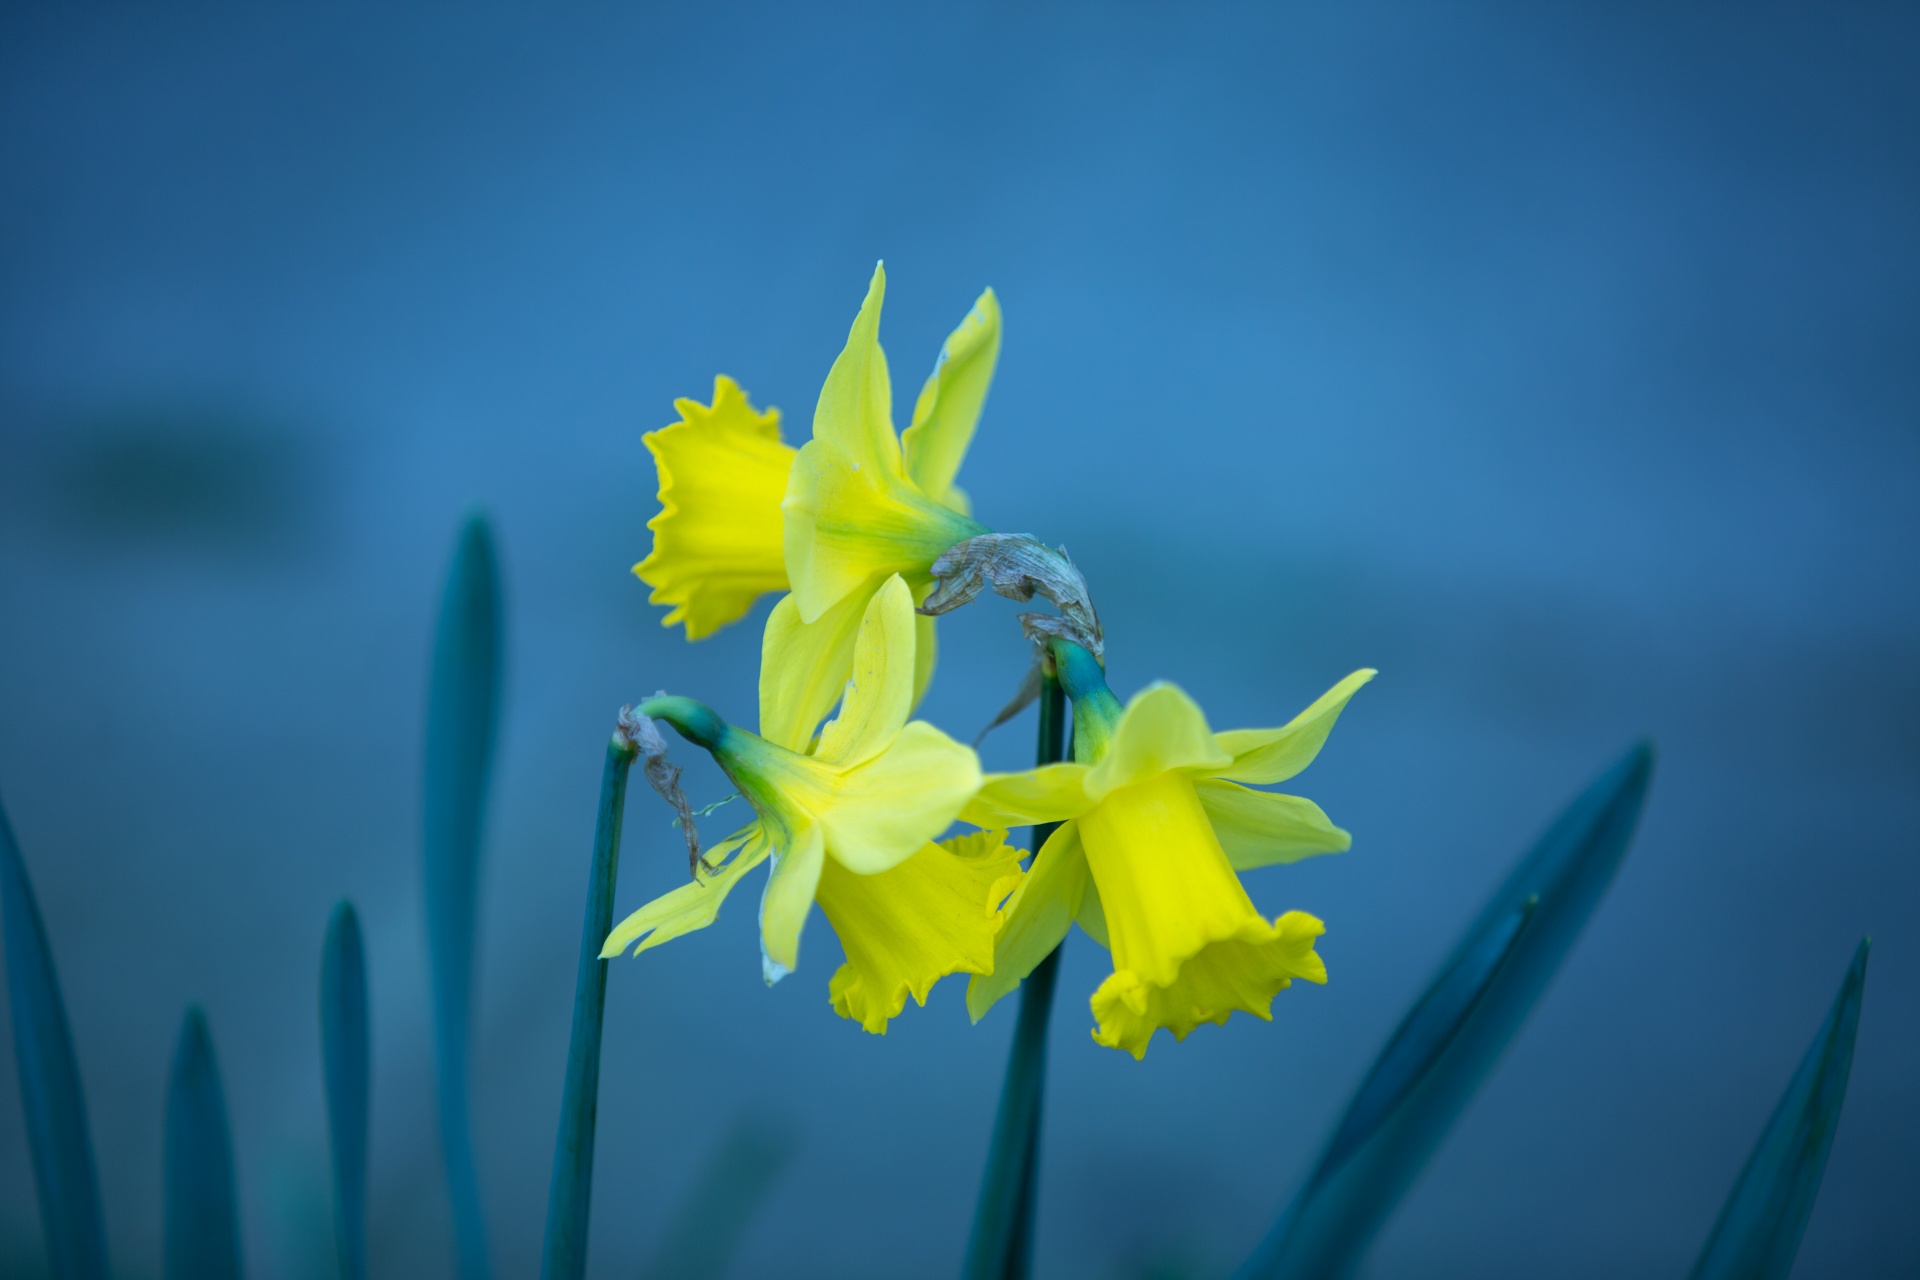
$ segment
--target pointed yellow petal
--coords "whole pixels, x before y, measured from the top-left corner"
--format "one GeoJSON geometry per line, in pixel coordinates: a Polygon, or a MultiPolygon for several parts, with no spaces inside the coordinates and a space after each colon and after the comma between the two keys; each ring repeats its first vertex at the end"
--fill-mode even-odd
{"type": "Polygon", "coordinates": [[[979,787],[981,778],[976,754],[924,721],[909,722],[880,755],[838,776],[831,803],[818,810],[831,854],[849,869],[862,874],[875,874],[899,863],[946,829],[979,787]]]}
{"type": "Polygon", "coordinates": [[[662,625],[685,622],[688,639],[699,639],[744,615],[760,594],[786,588],[781,506],[796,450],[780,441],[777,409],[759,415],[732,379],[718,377],[711,408],[688,398],[675,401],[682,420],[642,438],[655,459],[662,510],[648,523],[655,536],[651,552],[632,571],[653,588],[650,601],[674,606],[662,625]]]}
{"type": "Polygon", "coordinates": [[[1104,948],[1111,949],[1111,942],[1097,885],[1089,877],[1083,893],[1079,911],[1075,919],[1080,928],[1104,948]]]}
{"type": "Polygon", "coordinates": [[[823,387],[815,413],[813,437],[795,459],[782,504],[784,564],[803,620],[810,623],[864,582],[898,572],[916,589],[930,583],[929,567],[953,543],[987,530],[916,486],[904,470],[900,443],[892,429],[887,367],[877,339],[885,271],[877,268],[864,305],[823,387]]]}
{"type": "Polygon", "coordinates": [[[763,894],[760,915],[764,978],[770,986],[797,968],[800,935],[815,896],[824,861],[823,837],[819,824],[805,821],[789,832],[787,847],[777,851],[774,866],[763,894]]]}
{"type": "Polygon", "coordinates": [[[1005,844],[1003,832],[978,833],[943,845],[928,844],[891,870],[869,876],[856,875],[828,858],[816,893],[819,904],[843,945],[848,960],[831,980],[830,993],[835,1010],[872,1033],[884,1034],[889,1020],[901,1012],[909,995],[922,1006],[937,979],[955,972],[979,973],[991,970],[1003,902],[1019,881],[1021,851],[1005,844]]]}
{"type": "Polygon", "coordinates": [[[892,425],[890,383],[886,361],[878,336],[885,289],[884,264],[877,264],[860,310],[853,322],[844,348],[832,365],[816,404],[812,437],[844,448],[850,460],[870,469],[879,468],[891,474],[902,474],[900,448],[892,425]]]}
{"type": "Polygon", "coordinates": [[[763,637],[759,682],[760,736],[790,750],[804,751],[815,731],[842,696],[853,662],[854,645],[868,600],[867,592],[855,592],[846,597],[811,624],[801,622],[795,597],[787,595],[771,611],[763,637]]]}
{"type": "Polygon", "coordinates": [[[1086,780],[1092,766],[1069,762],[1042,766],[1022,772],[986,775],[979,791],[960,816],[966,821],[982,828],[1007,827],[1067,820],[1086,812],[1093,804],[1086,791],[1086,780]]]}
{"type": "Polygon", "coordinates": [[[1290,863],[1313,855],[1345,851],[1351,847],[1351,834],[1333,825],[1319,805],[1302,797],[1252,790],[1227,781],[1199,780],[1194,784],[1203,809],[1232,866],[1240,872],[1272,864],[1290,863]]]}
{"type": "Polygon", "coordinates": [[[1270,1021],[1271,998],[1297,978],[1321,984],[1327,979],[1324,964],[1312,946],[1324,929],[1320,921],[1303,912],[1284,913],[1256,940],[1236,939],[1214,943],[1184,963],[1173,983],[1163,987],[1145,983],[1132,971],[1118,970],[1101,984],[1089,1002],[1098,1025],[1092,1036],[1099,1044],[1128,1051],[1137,1059],[1143,1058],[1155,1029],[1166,1028],[1180,1041],[1202,1022],[1224,1024],[1236,1010],[1270,1021]]]}
{"type": "Polygon", "coordinates": [[[1096,800],[1121,787],[1148,780],[1173,770],[1216,773],[1232,763],[1232,757],[1216,745],[1202,710],[1181,689],[1168,683],[1156,683],[1133,697],[1114,731],[1112,744],[1087,777],[1086,786],[1089,796],[1096,800]]]}
{"type": "Polygon", "coordinates": [[[1035,856],[1029,870],[1006,907],[1006,918],[996,939],[993,971],[973,977],[968,984],[967,1003],[971,1019],[976,1022],[1001,998],[1012,991],[1062,942],[1080,909],[1083,892],[1088,883],[1087,864],[1074,821],[1062,824],[1035,856]]]}
{"type": "Polygon", "coordinates": [[[1378,673],[1372,669],[1361,669],[1344,678],[1283,728],[1260,730],[1229,730],[1216,735],[1220,748],[1233,756],[1232,765],[1214,775],[1228,780],[1259,785],[1283,782],[1305,769],[1317,755],[1346,704],[1356,691],[1378,673]]]}
{"type": "Polygon", "coordinates": [[[635,954],[711,924],[728,894],[744,875],[766,858],[771,848],[757,822],[709,849],[704,856],[719,869],[712,875],[699,873],[694,881],[660,896],[625,918],[609,935],[600,954],[603,959],[617,956],[639,939],[635,954]]]}
{"type": "Polygon", "coordinates": [[[914,694],[916,630],[913,600],[902,578],[891,575],[869,601],[855,641],[851,672],[837,717],[827,725],[813,754],[821,761],[851,768],[870,760],[892,741],[910,716],[914,694]]]}
{"type": "Polygon", "coordinates": [[[925,382],[915,407],[912,422],[901,439],[907,473],[923,492],[965,514],[969,509],[964,494],[954,490],[953,483],[972,437],[997,364],[1001,338],[1001,315],[995,294],[988,288],[943,346],[934,372],[925,382]]]}

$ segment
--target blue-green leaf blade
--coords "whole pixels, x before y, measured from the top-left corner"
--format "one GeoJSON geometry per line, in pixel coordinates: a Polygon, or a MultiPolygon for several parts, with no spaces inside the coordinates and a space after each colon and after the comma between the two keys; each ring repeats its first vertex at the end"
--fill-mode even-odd
{"type": "Polygon", "coordinates": [[[184,1019],[168,1083],[164,1127],[163,1277],[167,1280],[239,1280],[242,1274],[232,1148],[226,1105],[209,1028],[199,1007],[190,1007],[184,1019]]]}
{"type": "Polygon", "coordinates": [[[599,957],[612,925],[612,908],[617,879],[626,786],[636,749],[621,735],[608,744],[590,865],[567,1064],[551,1182],[542,1267],[544,1280],[579,1280],[585,1272],[597,1114],[597,1098],[604,1016],[607,963],[599,957]]]}
{"type": "Polygon", "coordinates": [[[1569,805],[1485,904],[1428,988],[1401,1024],[1354,1099],[1318,1165],[1270,1233],[1237,1274],[1237,1280],[1328,1280],[1353,1274],[1381,1229],[1521,1027],[1607,891],[1632,839],[1651,778],[1653,751],[1645,743],[1631,750],[1569,805]]]}
{"type": "Polygon", "coordinates": [[[1862,1003],[1869,940],[1861,940],[1831,1008],[1748,1159],[1690,1275],[1692,1280],[1787,1280],[1822,1181],[1848,1087],[1862,1003]]]}
{"type": "Polygon", "coordinates": [[[363,1280],[366,1275],[366,1208],[370,1105],[370,1036],[364,950],[357,915],[350,901],[336,905],[329,922],[323,947],[320,982],[320,1012],[323,1067],[330,1146],[335,1239],[340,1274],[348,1280],[363,1280]]]}
{"type": "Polygon", "coordinates": [[[798,1151],[798,1140],[788,1127],[774,1120],[749,1116],[735,1123],[695,1182],[691,1194],[672,1219],[658,1250],[641,1274],[648,1280],[723,1280],[752,1219],[798,1151]]]}
{"type": "Polygon", "coordinates": [[[484,515],[468,517],[458,540],[443,595],[432,654],[425,743],[423,813],[424,900],[433,998],[439,1122],[453,1212],[459,1277],[463,1280],[485,1280],[489,1273],[484,1216],[470,1128],[468,1061],[482,828],[498,708],[502,649],[502,605],[494,541],[484,515]]]}
{"type": "Polygon", "coordinates": [[[25,1119],[51,1274],[59,1280],[107,1280],[109,1273],[101,1198],[76,1055],[46,931],[27,872],[4,809],[0,807],[0,924],[3,928],[10,1015],[25,1119]]]}

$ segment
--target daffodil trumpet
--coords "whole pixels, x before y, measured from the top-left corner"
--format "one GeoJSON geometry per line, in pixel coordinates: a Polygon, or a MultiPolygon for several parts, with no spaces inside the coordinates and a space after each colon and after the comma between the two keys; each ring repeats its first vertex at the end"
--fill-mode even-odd
{"type": "Polygon", "coordinates": [[[1155,1031],[1164,1028],[1181,1040],[1202,1022],[1224,1023],[1235,1010],[1270,1019],[1271,999],[1296,979],[1324,983],[1326,970],[1313,946],[1324,925],[1308,913],[1292,910],[1270,920],[1257,911],[1239,877],[1241,871],[1349,848],[1351,839],[1310,800],[1254,788],[1287,780],[1312,762],[1351,695],[1375,673],[1366,669],[1350,675],[1281,729],[1212,732],[1200,708],[1176,686],[1155,683],[1123,706],[1107,686],[1100,662],[1081,645],[1055,638],[1048,651],[1073,707],[1074,760],[1015,774],[990,775],[962,816],[981,826],[1059,821],[1009,904],[992,971],[969,981],[969,1010],[977,1020],[1054,949],[1074,922],[1112,953],[1113,972],[1091,996],[1095,1041],[1143,1057],[1155,1031]]]}
{"type": "MultiPolygon", "coordinates": [[[[911,721],[916,628],[910,589],[894,575],[866,606],[838,715],[817,734],[789,726],[770,734],[763,700],[762,736],[730,724],[710,707],[688,698],[661,694],[640,704],[638,715],[668,724],[683,738],[707,751],[754,809],[756,819],[709,850],[691,880],[634,912],[608,935],[600,954],[608,957],[649,948],[711,924],[732,887],[764,860],[773,864],[760,906],[763,975],[772,984],[797,967],[801,930],[813,904],[818,901],[848,956],[829,986],[834,1008],[872,1032],[882,1032],[910,996],[923,1004],[934,982],[949,973],[990,971],[1004,903],[1019,882],[1022,851],[1009,847],[1000,829],[934,843],[980,786],[981,774],[974,752],[923,721],[911,721]]],[[[776,642],[771,660],[784,660],[776,642]]]]}

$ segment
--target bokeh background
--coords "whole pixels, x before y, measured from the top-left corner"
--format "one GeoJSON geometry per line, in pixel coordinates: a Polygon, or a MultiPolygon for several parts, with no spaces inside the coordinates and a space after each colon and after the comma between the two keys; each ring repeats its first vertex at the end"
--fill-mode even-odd
{"type": "MultiPolygon", "coordinates": [[[[884,331],[903,402],[983,285],[1004,300],[1006,353],[963,480],[988,524],[1063,541],[1086,568],[1108,623],[1116,687],[1177,679],[1224,725],[1279,723],[1352,667],[1381,667],[1301,786],[1357,835],[1352,854],[1256,875],[1257,900],[1322,915],[1333,982],[1134,1062],[1087,1039],[1098,948],[1071,942],[1054,1027],[1038,1246],[1040,1274],[1063,1279],[1222,1274],[1251,1245],[1302,1175],[1366,1065],[1483,896],[1562,802],[1642,733],[1662,752],[1643,832],[1610,898],[1544,1004],[1381,1241],[1375,1277],[1681,1275],[1865,932],[1876,938],[1851,1094],[1797,1277],[1912,1275],[1920,1265],[1920,582],[1920,76],[1920,17],[1910,5],[1174,6],[1106,5],[639,6],[405,16],[387,9],[5,9],[0,40],[0,788],[38,884],[78,1037],[115,1253],[127,1276],[158,1274],[160,1095],[184,1004],[209,1010],[231,1098],[252,1269],[302,1280],[328,1268],[315,969],[328,908],[351,894],[368,925],[376,1046],[373,1226],[379,1275],[447,1275],[451,1241],[432,1116],[418,840],[424,670],[436,598],[458,520],[476,502],[497,521],[510,608],[508,693],[487,847],[476,1091],[480,1159],[501,1276],[535,1270],[602,747],[619,704],[666,685],[751,720],[759,616],[698,647],[665,630],[626,568],[646,551],[654,479],[639,437],[729,372],[799,436],[878,257],[891,273],[884,331]]],[[[859,1279],[952,1274],[966,1231],[1012,1022],[1010,1006],[970,1028],[956,983],[873,1039],[828,1011],[836,942],[816,917],[799,974],[765,990],[748,910],[611,973],[592,1274],[638,1277],[728,1134],[776,1134],[795,1154],[741,1247],[736,1276],[859,1279]]],[[[968,738],[1012,690],[1026,658],[1008,607],[996,600],[954,620],[926,715],[968,738]]],[[[38,1269],[37,1217],[9,1048],[0,1070],[0,1270],[38,1269]]],[[[685,875],[666,811],[635,793],[618,904],[623,912],[685,875]]],[[[1030,758],[1031,713],[986,745],[999,768],[1030,758]]]]}

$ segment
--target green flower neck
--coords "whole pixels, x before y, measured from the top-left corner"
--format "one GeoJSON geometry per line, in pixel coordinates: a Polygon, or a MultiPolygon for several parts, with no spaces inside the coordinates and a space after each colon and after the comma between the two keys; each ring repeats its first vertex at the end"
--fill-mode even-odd
{"type": "Polygon", "coordinates": [[[1057,638],[1050,642],[1049,651],[1060,682],[1073,704],[1073,760],[1087,764],[1097,764],[1107,752],[1124,708],[1107,684],[1101,663],[1088,650],[1071,641],[1057,638]]]}

